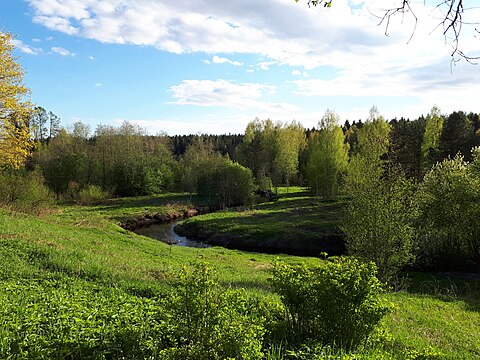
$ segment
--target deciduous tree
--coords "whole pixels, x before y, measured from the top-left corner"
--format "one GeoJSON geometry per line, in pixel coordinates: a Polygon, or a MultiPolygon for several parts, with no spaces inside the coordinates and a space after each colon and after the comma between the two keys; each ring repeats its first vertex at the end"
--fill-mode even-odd
{"type": "Polygon", "coordinates": [[[30,134],[28,123],[29,114],[31,111],[31,104],[26,100],[29,90],[23,83],[23,76],[24,72],[17,60],[12,54],[14,47],[12,43],[12,35],[7,33],[0,32],[0,168],[18,168],[22,166],[29,155],[31,149],[30,134]]]}

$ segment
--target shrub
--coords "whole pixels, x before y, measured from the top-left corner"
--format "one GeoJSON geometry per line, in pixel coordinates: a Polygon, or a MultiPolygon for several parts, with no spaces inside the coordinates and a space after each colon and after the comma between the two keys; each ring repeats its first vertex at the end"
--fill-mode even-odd
{"type": "Polygon", "coordinates": [[[419,235],[418,241],[419,253],[419,266],[441,270],[478,270],[478,264],[480,260],[480,225],[478,221],[480,214],[480,177],[478,171],[478,150],[473,150],[474,159],[473,163],[466,163],[461,156],[457,156],[453,159],[446,159],[434,166],[430,172],[426,174],[417,193],[417,200],[420,211],[418,227],[419,235]]]}
{"type": "Polygon", "coordinates": [[[223,359],[227,358],[252,359],[258,359],[262,357],[261,349],[265,330],[263,326],[263,318],[252,313],[252,309],[256,304],[256,300],[248,297],[244,291],[231,290],[221,291],[212,274],[212,270],[206,263],[197,263],[191,268],[185,268],[180,275],[174,291],[166,301],[167,315],[171,328],[172,345],[161,353],[162,358],[181,359],[223,359]]]}
{"type": "Polygon", "coordinates": [[[376,276],[377,269],[374,263],[362,263],[357,260],[349,258],[343,258],[329,263],[322,267],[308,269],[304,267],[294,267],[279,263],[275,264],[272,284],[275,292],[279,294],[285,307],[285,321],[291,340],[300,342],[309,339],[314,339],[326,344],[335,344],[340,347],[349,348],[357,346],[372,333],[389,309],[380,303],[378,296],[382,289],[382,285],[376,276]]]}
{"type": "Polygon", "coordinates": [[[197,181],[198,193],[209,198],[218,206],[224,208],[224,207],[247,204],[251,202],[253,196],[254,186],[254,180],[251,170],[222,157],[219,162],[217,158],[216,165],[201,173],[197,181]]]}
{"type": "Polygon", "coordinates": [[[5,206],[17,211],[32,212],[36,212],[41,209],[49,206],[54,200],[53,196],[44,183],[44,179],[40,171],[38,169],[29,172],[24,170],[13,170],[0,172],[0,206],[5,206]]]}
{"type": "Polygon", "coordinates": [[[96,185],[91,185],[79,191],[78,196],[78,202],[83,203],[89,203],[96,202],[102,200],[103,200],[109,197],[109,194],[101,189],[102,188],[96,185]]]}

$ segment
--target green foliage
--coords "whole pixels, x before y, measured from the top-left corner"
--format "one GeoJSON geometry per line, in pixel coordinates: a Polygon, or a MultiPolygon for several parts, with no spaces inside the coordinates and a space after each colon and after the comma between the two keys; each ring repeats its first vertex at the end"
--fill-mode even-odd
{"type": "Polygon", "coordinates": [[[358,132],[358,151],[352,158],[349,165],[347,183],[349,193],[351,201],[347,209],[347,214],[342,228],[346,235],[347,251],[352,255],[367,261],[374,261],[378,268],[381,280],[389,280],[394,277],[402,267],[413,260],[413,243],[414,229],[412,221],[415,215],[415,208],[413,200],[413,183],[406,179],[403,173],[397,166],[387,163],[385,156],[388,150],[390,126],[379,116],[374,107],[370,114],[371,119],[358,132]]]}
{"type": "Polygon", "coordinates": [[[278,123],[274,123],[270,119],[264,120],[255,119],[247,125],[245,132],[244,141],[239,147],[237,151],[239,162],[243,165],[251,169],[256,179],[262,176],[267,176],[272,179],[276,186],[284,182],[288,187],[291,181],[295,179],[298,173],[299,161],[299,155],[305,144],[305,130],[300,124],[294,121],[286,124],[278,123]]]}
{"type": "Polygon", "coordinates": [[[265,319],[252,310],[258,306],[258,301],[250,297],[242,290],[224,290],[220,289],[211,268],[205,263],[197,263],[190,268],[185,267],[180,274],[179,279],[174,290],[166,300],[167,315],[170,326],[172,345],[169,349],[162,351],[161,356],[171,359],[192,359],[196,360],[236,358],[241,359],[258,359],[262,357],[261,348],[265,331],[264,326],[265,319]]]}
{"type": "Polygon", "coordinates": [[[344,135],[342,130],[338,124],[339,119],[336,114],[327,110],[321,122],[321,127],[320,132],[309,140],[307,151],[308,157],[306,168],[307,183],[312,190],[313,194],[327,198],[335,197],[339,191],[339,183],[341,174],[346,170],[348,159],[348,147],[344,142],[344,135]]]}
{"type": "Polygon", "coordinates": [[[417,199],[420,210],[419,226],[419,265],[440,269],[474,269],[480,261],[480,227],[478,220],[480,213],[480,177],[477,169],[478,165],[478,150],[474,149],[473,153],[474,159],[473,163],[469,164],[460,156],[437,163],[425,177],[418,190],[417,199]]]}
{"type": "Polygon", "coordinates": [[[305,130],[302,125],[294,121],[292,123],[281,126],[277,126],[276,137],[277,147],[273,165],[273,175],[276,180],[276,184],[284,184],[288,187],[291,181],[297,176],[299,168],[299,154],[305,146],[305,130]]]}
{"type": "Polygon", "coordinates": [[[160,316],[155,316],[159,309],[154,300],[138,298],[113,289],[105,289],[67,281],[47,280],[39,283],[20,281],[2,282],[2,289],[0,293],[0,358],[45,359],[87,359],[122,358],[137,359],[152,358],[162,346],[164,327],[160,316]]]}
{"type": "MultiPolygon", "coordinates": [[[[347,214],[341,229],[346,233],[347,250],[349,254],[368,261],[372,261],[378,266],[380,279],[385,280],[390,280],[394,278],[404,265],[411,263],[413,259],[414,227],[413,221],[416,213],[416,208],[413,199],[414,190],[413,183],[405,177],[401,171],[395,168],[387,168],[384,174],[371,174],[365,173],[365,179],[358,183],[350,183],[351,201],[347,208],[347,214]]],[[[356,166],[368,168],[358,157],[352,166],[356,166]]]]}
{"type": "Polygon", "coordinates": [[[109,198],[109,193],[108,193],[104,191],[97,185],[91,185],[79,191],[78,198],[78,202],[82,204],[94,203],[109,198]]]}
{"type": "Polygon", "coordinates": [[[426,173],[438,159],[440,150],[439,148],[440,144],[440,139],[442,132],[444,120],[442,116],[438,107],[434,106],[430,112],[426,119],[425,130],[423,137],[421,148],[422,158],[422,169],[423,173],[426,173]]]}
{"type": "Polygon", "coordinates": [[[442,131],[439,145],[441,153],[441,158],[454,157],[459,153],[469,160],[470,160],[470,149],[477,144],[479,139],[475,132],[474,125],[464,112],[460,111],[458,112],[454,112],[444,119],[442,131]]]}
{"type": "Polygon", "coordinates": [[[212,167],[205,171],[199,176],[198,183],[198,191],[199,195],[208,197],[214,204],[223,208],[231,206],[249,204],[252,200],[254,188],[254,180],[251,171],[239,164],[223,158],[222,160],[216,167],[212,167]]]}
{"type": "Polygon", "coordinates": [[[372,263],[362,263],[357,260],[348,258],[343,258],[317,268],[311,269],[303,267],[293,267],[279,263],[275,264],[272,284],[274,291],[280,295],[286,311],[287,336],[297,341],[303,341],[308,338],[320,340],[324,344],[334,344],[338,346],[348,348],[357,346],[365,340],[375,329],[388,310],[386,306],[382,305],[378,296],[382,290],[382,285],[376,276],[376,266],[372,263]]]}
{"type": "Polygon", "coordinates": [[[273,183],[272,185],[272,181],[268,176],[262,175],[264,176],[261,176],[256,180],[257,188],[260,191],[264,193],[269,193],[272,191],[273,183]]]}
{"type": "Polygon", "coordinates": [[[30,172],[19,170],[13,170],[0,172],[0,206],[5,206],[11,209],[24,212],[36,212],[52,204],[54,200],[52,194],[45,185],[42,175],[38,168],[34,171],[30,172]]]}

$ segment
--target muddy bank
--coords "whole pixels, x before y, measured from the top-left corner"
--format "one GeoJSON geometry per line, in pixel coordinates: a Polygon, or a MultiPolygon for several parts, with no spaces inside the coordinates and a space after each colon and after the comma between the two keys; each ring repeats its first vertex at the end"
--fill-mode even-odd
{"type": "Polygon", "coordinates": [[[134,231],[140,228],[156,224],[160,224],[169,223],[182,218],[187,218],[203,214],[210,212],[210,208],[189,208],[184,210],[174,210],[167,213],[151,214],[147,214],[143,215],[133,218],[122,221],[119,225],[123,228],[130,231],[134,231]]]}
{"type": "Polygon", "coordinates": [[[329,255],[341,255],[345,253],[345,248],[343,235],[339,233],[327,233],[323,237],[312,239],[304,238],[300,239],[287,236],[267,239],[257,239],[247,236],[230,233],[217,233],[202,228],[194,223],[179,223],[175,228],[175,232],[182,236],[214,246],[220,246],[231,249],[236,249],[246,251],[267,253],[274,254],[285,254],[303,256],[319,256],[321,252],[325,252],[329,255]]]}

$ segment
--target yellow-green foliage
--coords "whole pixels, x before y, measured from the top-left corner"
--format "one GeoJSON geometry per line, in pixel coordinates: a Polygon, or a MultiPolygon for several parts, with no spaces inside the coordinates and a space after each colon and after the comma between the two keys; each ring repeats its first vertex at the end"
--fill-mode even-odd
{"type": "Polygon", "coordinates": [[[28,90],[22,82],[23,78],[23,70],[12,55],[13,48],[12,35],[0,31],[0,170],[3,168],[20,168],[24,163],[30,152],[31,148],[30,134],[28,126],[28,116],[32,106],[23,99],[28,94],[28,90]]]}

